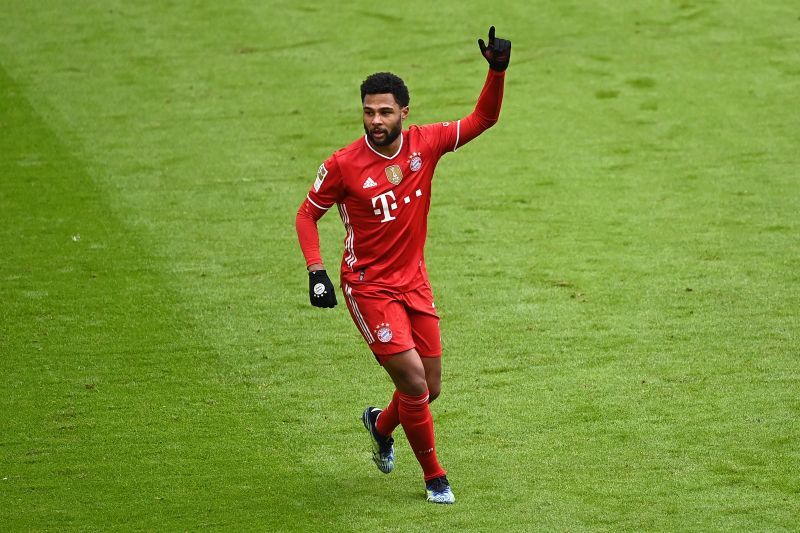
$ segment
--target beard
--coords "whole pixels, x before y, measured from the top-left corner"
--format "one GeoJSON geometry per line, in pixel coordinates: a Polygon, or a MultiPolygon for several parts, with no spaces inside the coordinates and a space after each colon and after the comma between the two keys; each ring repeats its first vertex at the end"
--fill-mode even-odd
{"type": "Polygon", "coordinates": [[[372,144],[379,147],[391,145],[395,141],[402,131],[402,124],[398,123],[396,127],[390,131],[383,128],[377,128],[374,130],[369,130],[365,125],[364,128],[369,139],[372,144]],[[386,134],[382,140],[376,140],[372,133],[377,131],[386,134]]]}

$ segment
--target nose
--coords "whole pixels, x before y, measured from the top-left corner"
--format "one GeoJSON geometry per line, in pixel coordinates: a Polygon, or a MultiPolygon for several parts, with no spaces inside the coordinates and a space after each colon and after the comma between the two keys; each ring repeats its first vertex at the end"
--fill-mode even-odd
{"type": "Polygon", "coordinates": [[[372,116],[371,124],[376,125],[381,125],[382,123],[382,118],[380,114],[376,114],[372,116]]]}

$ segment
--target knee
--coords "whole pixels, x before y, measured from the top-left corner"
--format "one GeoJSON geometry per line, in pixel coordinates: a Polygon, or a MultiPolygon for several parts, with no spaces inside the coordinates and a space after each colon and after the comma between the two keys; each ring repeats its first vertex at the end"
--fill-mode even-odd
{"type": "Polygon", "coordinates": [[[428,388],[424,375],[416,375],[412,374],[410,375],[406,375],[402,381],[402,384],[398,384],[398,389],[402,392],[409,395],[416,396],[423,395],[428,388]]]}

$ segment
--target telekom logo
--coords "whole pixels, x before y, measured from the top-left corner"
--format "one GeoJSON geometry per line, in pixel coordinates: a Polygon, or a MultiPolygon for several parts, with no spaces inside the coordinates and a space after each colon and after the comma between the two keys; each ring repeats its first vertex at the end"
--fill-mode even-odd
{"type": "MultiPolygon", "coordinates": [[[[371,200],[375,215],[383,216],[381,223],[391,221],[397,219],[391,213],[398,209],[397,201],[393,189],[385,193],[375,196],[371,200]]],[[[412,200],[411,196],[405,196],[402,200],[404,204],[409,204],[412,200]]],[[[421,189],[417,189],[414,196],[418,198],[422,196],[422,192],[421,189]]]]}
{"type": "Polygon", "coordinates": [[[374,209],[374,214],[379,215],[383,214],[382,223],[397,219],[391,215],[389,211],[397,209],[396,199],[393,191],[392,190],[372,198],[372,205],[374,209]],[[382,204],[380,208],[376,207],[378,203],[382,204]],[[390,205],[390,198],[392,202],[390,205]]]}

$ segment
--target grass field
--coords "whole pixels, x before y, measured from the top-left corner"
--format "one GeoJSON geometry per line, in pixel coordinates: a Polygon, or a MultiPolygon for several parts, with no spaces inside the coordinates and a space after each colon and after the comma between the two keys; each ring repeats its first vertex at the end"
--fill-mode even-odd
{"type": "MultiPolygon", "coordinates": [[[[90,530],[523,531],[527,530],[798,531],[800,525],[800,9],[788,1],[505,2],[502,6],[412,0],[399,4],[308,2],[19,2],[0,0],[0,386],[0,530],[90,530]],[[361,134],[358,85],[368,73],[388,69],[404,77],[411,90],[412,123],[461,118],[473,107],[487,70],[474,42],[492,24],[515,43],[500,123],[483,137],[441,162],[435,183],[426,256],[443,324],[445,378],[442,396],[433,406],[441,457],[459,501],[452,507],[426,505],[420,471],[399,432],[397,470],[388,477],[375,471],[358,418],[365,404],[384,405],[392,389],[341,305],[329,313],[308,306],[305,269],[294,231],[294,215],[323,159],[361,134]]],[[[327,267],[337,277],[344,229],[333,214],[320,222],[327,267]]]]}

